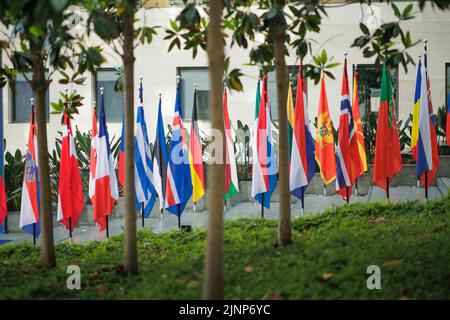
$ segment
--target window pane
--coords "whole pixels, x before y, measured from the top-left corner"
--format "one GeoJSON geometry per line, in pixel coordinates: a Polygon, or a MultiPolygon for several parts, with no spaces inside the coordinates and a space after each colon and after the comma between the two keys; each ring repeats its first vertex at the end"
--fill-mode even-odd
{"type": "Polygon", "coordinates": [[[197,114],[199,120],[210,120],[209,111],[209,94],[210,88],[208,68],[180,68],[179,70],[182,86],[183,115],[183,119],[189,120],[192,118],[192,114],[194,91],[194,84],[197,84],[197,114]]]}
{"type": "MultiPolygon", "coordinates": [[[[365,116],[369,112],[378,112],[381,92],[382,65],[366,64],[360,64],[357,66],[358,76],[358,89],[359,105],[361,117],[365,116]]],[[[397,69],[391,70],[391,76],[392,88],[395,106],[395,111],[398,116],[398,92],[397,69]]]]}
{"type": "MultiPolygon", "coordinates": [[[[270,105],[271,115],[272,120],[277,121],[278,119],[278,109],[277,111],[278,105],[277,97],[276,78],[276,71],[272,71],[268,73],[268,84],[267,82],[268,89],[268,93],[270,105]]],[[[297,84],[298,76],[299,66],[288,66],[288,75],[291,75],[292,82],[293,102],[295,107],[296,97],[297,84]]],[[[305,79],[306,92],[307,90],[307,79],[305,79]]]]}
{"type": "MultiPolygon", "coordinates": [[[[29,122],[30,120],[31,108],[30,99],[33,98],[33,94],[32,90],[30,86],[23,75],[24,74],[18,74],[15,79],[15,83],[11,89],[13,93],[13,99],[12,122],[29,122]]],[[[49,89],[47,89],[45,97],[45,103],[46,107],[47,119],[49,114],[49,89]]],[[[31,73],[27,73],[27,77],[31,77],[31,73]]],[[[46,73],[46,77],[48,77],[48,73],[46,73]]]]}
{"type": "Polygon", "coordinates": [[[96,85],[97,103],[98,108],[101,97],[100,96],[100,88],[103,87],[104,88],[104,92],[105,112],[107,121],[112,122],[121,122],[123,117],[124,99],[122,93],[114,90],[114,86],[117,79],[118,79],[118,75],[116,70],[101,70],[101,69],[97,71],[96,85]]]}

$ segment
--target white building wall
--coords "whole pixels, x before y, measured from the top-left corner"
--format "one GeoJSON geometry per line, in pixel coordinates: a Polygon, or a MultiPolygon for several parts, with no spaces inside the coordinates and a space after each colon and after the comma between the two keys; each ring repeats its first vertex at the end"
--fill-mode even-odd
{"type": "MultiPolygon", "coordinates": [[[[169,42],[164,40],[165,33],[160,27],[158,34],[150,45],[139,46],[135,51],[136,60],[135,69],[135,83],[136,93],[139,76],[144,76],[144,106],[150,139],[154,140],[157,113],[158,93],[162,94],[163,117],[165,124],[171,123],[175,99],[176,77],[177,67],[208,66],[206,52],[199,51],[198,56],[192,60],[192,52],[175,49],[168,53],[169,42]]],[[[433,102],[435,109],[445,103],[445,63],[450,61],[450,14],[432,9],[428,4],[424,12],[420,12],[415,2],[416,18],[402,24],[405,32],[409,30],[413,39],[427,38],[429,46],[429,67],[433,102]]],[[[313,39],[320,44],[314,47],[318,52],[325,48],[330,56],[334,56],[336,61],[343,62],[343,53],[347,50],[349,67],[348,72],[351,81],[351,64],[373,63],[375,59],[365,59],[359,49],[350,47],[356,37],[360,35],[359,22],[367,20],[366,7],[360,8],[359,4],[345,6],[331,6],[327,7],[328,17],[323,20],[320,34],[313,35],[313,39]]],[[[237,48],[227,49],[227,55],[231,57],[231,67],[240,67],[245,75],[242,79],[245,92],[229,94],[229,109],[230,117],[234,126],[238,119],[252,127],[253,121],[256,83],[258,72],[257,68],[243,65],[249,62],[248,51],[237,48]]],[[[9,90],[5,88],[3,97],[6,147],[7,152],[20,148],[24,151],[28,133],[28,124],[11,123],[11,99],[9,90]]],[[[415,67],[411,65],[408,74],[404,72],[403,67],[399,67],[399,107],[400,119],[407,117],[411,110],[413,98],[416,72],[415,67]]],[[[90,131],[92,102],[95,101],[93,76],[88,74],[86,84],[75,87],[85,99],[85,105],[80,109],[80,113],[73,122],[81,131],[90,131]]],[[[336,80],[327,79],[327,91],[332,119],[337,127],[342,75],[342,65],[333,70],[336,80]]],[[[171,7],[145,10],[145,21],[150,25],[169,26],[169,19],[175,19],[182,7],[171,7]]],[[[92,36],[91,42],[102,45],[107,62],[101,67],[117,67],[121,65],[121,60],[112,50],[97,37],[92,36]]],[[[308,99],[310,119],[314,119],[318,109],[319,87],[308,81],[308,99]]],[[[55,138],[60,127],[60,116],[51,115],[48,127],[49,147],[53,148],[55,138]]],[[[65,86],[59,84],[57,74],[50,85],[50,101],[58,101],[60,91],[64,90],[65,86]]],[[[394,21],[392,10],[385,4],[374,4],[379,8],[380,18],[384,21],[394,21]]],[[[121,131],[121,123],[109,123],[110,136],[119,136],[121,131]]],[[[423,45],[419,44],[409,51],[413,59],[423,52],[423,45]]],[[[295,65],[299,62],[292,51],[287,60],[287,65],[295,65]]],[[[401,10],[409,3],[400,1],[397,5],[401,10]]],[[[311,57],[307,56],[305,63],[310,62],[311,57]]],[[[138,14],[142,19],[144,12],[138,14]]],[[[3,56],[4,63],[7,57],[3,56]]]]}

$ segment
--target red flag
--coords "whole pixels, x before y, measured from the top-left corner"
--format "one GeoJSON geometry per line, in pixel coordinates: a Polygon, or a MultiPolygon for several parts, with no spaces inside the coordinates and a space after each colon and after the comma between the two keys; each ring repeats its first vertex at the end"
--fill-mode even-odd
{"type": "Polygon", "coordinates": [[[380,102],[377,127],[375,155],[374,164],[373,183],[386,190],[394,175],[400,172],[402,168],[402,162],[397,121],[395,115],[391,84],[390,79],[390,75],[386,70],[386,66],[384,63],[383,67],[380,102]]]}
{"type": "Polygon", "coordinates": [[[71,229],[73,231],[77,223],[79,217],[84,206],[81,177],[80,174],[73,135],[69,116],[64,113],[63,133],[61,149],[60,170],[59,174],[58,203],[57,218],[58,222],[64,224],[67,230],[71,229]]]}

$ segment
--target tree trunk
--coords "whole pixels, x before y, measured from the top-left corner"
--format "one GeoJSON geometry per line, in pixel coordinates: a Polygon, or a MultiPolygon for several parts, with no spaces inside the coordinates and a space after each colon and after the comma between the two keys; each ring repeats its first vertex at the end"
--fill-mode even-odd
{"type": "Polygon", "coordinates": [[[205,270],[204,299],[223,299],[223,215],[224,203],[223,199],[224,193],[223,183],[224,175],[224,168],[223,164],[224,154],[223,150],[224,138],[223,101],[222,102],[223,87],[224,61],[225,57],[223,45],[223,37],[221,31],[221,22],[223,7],[223,2],[218,0],[210,1],[210,23],[208,29],[208,46],[207,51],[209,60],[210,80],[211,91],[210,94],[211,106],[210,110],[211,122],[211,126],[221,136],[216,138],[222,139],[221,148],[215,148],[216,158],[221,163],[214,163],[210,165],[208,181],[209,185],[209,191],[208,206],[209,210],[205,270]]]}
{"type": "Polygon", "coordinates": [[[47,125],[47,118],[45,102],[45,92],[48,87],[48,83],[45,77],[45,68],[39,50],[34,50],[34,57],[32,70],[33,72],[31,83],[35,101],[35,119],[37,128],[38,152],[39,181],[40,203],[41,255],[43,265],[48,268],[54,267],[56,264],[54,247],[52,211],[50,184],[49,160],[46,125],[47,125]]]}
{"type": "Polygon", "coordinates": [[[137,248],[136,225],[135,192],[134,194],[134,63],[135,59],[134,54],[133,41],[134,37],[133,32],[134,9],[133,2],[129,0],[129,8],[125,9],[124,16],[124,44],[123,49],[124,77],[125,101],[125,126],[124,130],[125,138],[125,215],[124,222],[125,232],[124,255],[124,268],[126,273],[138,274],[137,248]]]}
{"type": "MultiPolygon", "coordinates": [[[[288,158],[287,113],[286,108],[287,98],[287,69],[285,59],[285,47],[284,43],[285,37],[285,29],[280,25],[273,40],[274,44],[276,77],[277,87],[278,114],[279,128],[279,147],[278,149],[279,163],[279,206],[278,245],[286,245],[292,243],[291,228],[290,201],[288,158]]],[[[283,10],[282,0],[275,0],[275,8],[278,10],[283,10]]]]}

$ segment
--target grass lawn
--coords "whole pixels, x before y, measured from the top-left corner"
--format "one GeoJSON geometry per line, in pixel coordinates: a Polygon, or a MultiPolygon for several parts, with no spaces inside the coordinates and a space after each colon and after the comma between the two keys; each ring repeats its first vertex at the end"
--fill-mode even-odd
{"type": "MultiPolygon", "coordinates": [[[[238,220],[225,222],[225,299],[383,299],[450,298],[450,194],[441,200],[427,203],[411,202],[395,205],[384,203],[344,206],[317,216],[310,216],[293,220],[293,232],[294,244],[286,247],[276,247],[277,222],[269,220],[238,220]],[[366,280],[369,276],[366,271],[369,265],[378,265],[381,269],[381,290],[367,290],[366,280]]],[[[160,234],[141,231],[138,236],[140,276],[123,276],[122,260],[123,235],[112,238],[108,241],[92,242],[85,245],[60,244],[56,246],[57,258],[57,268],[50,270],[40,267],[39,248],[24,244],[16,245],[6,244],[0,247],[0,299],[60,298],[65,299],[132,299],[136,298],[163,299],[199,299],[202,291],[205,238],[205,229],[192,232],[176,231],[160,234]],[[82,290],[67,290],[66,285],[66,267],[73,264],[80,265],[82,290]]]]}

